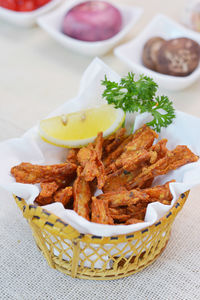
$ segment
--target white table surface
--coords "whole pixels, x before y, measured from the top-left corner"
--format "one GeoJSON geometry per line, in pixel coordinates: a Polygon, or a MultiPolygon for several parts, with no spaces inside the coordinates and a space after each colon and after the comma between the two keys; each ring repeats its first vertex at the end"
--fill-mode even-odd
{"type": "MultiPolygon", "coordinates": [[[[193,189],[183,210],[177,218],[173,227],[172,235],[166,250],[156,262],[142,272],[125,279],[107,282],[84,281],[70,278],[48,267],[44,259],[35,246],[29,227],[22,217],[11,196],[0,188],[1,199],[0,220],[0,299],[86,299],[182,299],[200,299],[200,240],[199,236],[200,216],[200,206],[199,202],[200,186],[193,189]]],[[[62,103],[76,95],[82,73],[93,58],[84,57],[67,50],[58,44],[39,28],[22,29],[0,20],[0,141],[19,136],[62,103]]],[[[140,6],[144,8],[144,13],[141,19],[125,40],[132,38],[148,23],[155,14],[161,12],[179,21],[185,0],[168,0],[167,2],[159,0],[122,0],[118,2],[140,6]]],[[[180,92],[162,91],[171,97],[176,108],[200,118],[200,80],[189,88],[180,92]]],[[[108,65],[122,75],[130,70],[122,63],[111,52],[102,58],[108,65]]]]}

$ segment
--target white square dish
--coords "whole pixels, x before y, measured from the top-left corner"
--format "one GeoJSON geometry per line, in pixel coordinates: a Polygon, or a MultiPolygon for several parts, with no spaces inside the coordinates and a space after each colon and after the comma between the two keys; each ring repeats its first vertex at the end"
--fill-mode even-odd
{"type": "Polygon", "coordinates": [[[138,7],[123,5],[114,5],[122,12],[123,23],[121,31],[113,37],[109,39],[104,41],[94,42],[87,42],[74,39],[68,36],[61,32],[61,24],[64,17],[68,10],[77,4],[83,2],[83,0],[73,1],[67,2],[57,9],[50,13],[37,19],[38,25],[42,28],[51,36],[57,41],[65,47],[82,54],[89,56],[97,56],[105,54],[107,52],[122,39],[140,18],[143,10],[138,7]]]}
{"type": "Polygon", "coordinates": [[[161,14],[157,14],[153,19],[137,37],[129,42],[118,47],[114,51],[115,55],[129,66],[134,73],[139,74],[144,74],[151,77],[162,87],[166,89],[174,91],[177,90],[181,90],[189,86],[195,82],[200,76],[200,63],[198,66],[190,75],[184,77],[180,77],[163,74],[156,72],[145,67],[142,62],[142,53],[144,45],[148,39],[155,36],[159,36],[165,39],[169,39],[181,37],[185,37],[190,38],[200,43],[200,36],[187,29],[181,25],[167,17],[161,14]]]}
{"type": "Polygon", "coordinates": [[[51,0],[50,2],[39,8],[33,11],[27,12],[22,12],[14,11],[1,7],[0,8],[0,19],[6,20],[7,21],[13,24],[18,25],[24,27],[29,27],[33,26],[36,22],[36,19],[43,14],[51,10],[64,0],[51,0]]]}

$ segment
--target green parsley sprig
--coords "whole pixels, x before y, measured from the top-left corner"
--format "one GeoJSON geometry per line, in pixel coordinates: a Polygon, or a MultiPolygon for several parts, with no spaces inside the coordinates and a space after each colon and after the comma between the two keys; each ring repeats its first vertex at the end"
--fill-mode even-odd
{"type": "Polygon", "coordinates": [[[152,120],[146,124],[151,127],[159,133],[162,127],[166,127],[171,124],[175,116],[175,111],[173,107],[172,101],[169,100],[167,96],[156,96],[158,85],[149,77],[143,75],[142,74],[138,80],[134,80],[134,74],[129,72],[127,76],[121,79],[120,83],[113,82],[108,80],[106,76],[102,83],[106,87],[102,95],[106,100],[107,100],[108,104],[114,104],[115,108],[120,108],[124,110],[124,112],[138,112],[142,113],[147,112],[151,114],[153,118],[152,120]]]}

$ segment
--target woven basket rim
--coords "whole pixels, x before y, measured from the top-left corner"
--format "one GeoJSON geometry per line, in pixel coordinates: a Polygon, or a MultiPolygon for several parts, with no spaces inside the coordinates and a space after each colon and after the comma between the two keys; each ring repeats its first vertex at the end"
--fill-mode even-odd
{"type": "Polygon", "coordinates": [[[88,238],[94,242],[95,241],[101,242],[101,240],[107,241],[112,240],[112,242],[119,242],[119,237],[121,241],[122,240],[126,240],[133,237],[137,235],[143,235],[150,230],[160,225],[161,223],[168,222],[168,219],[171,217],[175,218],[179,211],[183,206],[189,194],[189,190],[184,193],[182,193],[173,206],[166,214],[157,221],[151,225],[144,228],[140,230],[132,232],[132,233],[106,237],[104,236],[98,236],[90,234],[83,234],[79,232],[75,229],[69,224],[64,221],[59,217],[45,209],[39,206],[32,204],[28,204],[24,199],[13,194],[14,197],[17,204],[22,211],[25,218],[32,221],[40,227],[46,228],[49,231],[56,230],[58,234],[71,235],[75,238],[83,239],[84,238],[88,238]]]}

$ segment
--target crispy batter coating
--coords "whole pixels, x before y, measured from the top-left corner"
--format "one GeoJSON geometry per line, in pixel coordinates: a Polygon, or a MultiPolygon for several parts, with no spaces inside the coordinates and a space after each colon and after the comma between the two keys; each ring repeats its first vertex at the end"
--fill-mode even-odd
{"type": "Polygon", "coordinates": [[[194,162],[198,160],[198,156],[195,155],[188,147],[183,145],[178,145],[174,150],[170,151],[168,151],[166,155],[155,163],[147,167],[143,168],[141,173],[131,182],[131,181],[127,182],[125,185],[127,189],[132,189],[137,187],[141,187],[146,181],[157,176],[166,174],[167,173],[172,170],[174,170],[188,163],[190,163],[194,162]]]}
{"type": "Polygon", "coordinates": [[[150,148],[150,151],[154,153],[155,156],[152,155],[150,162],[152,164],[156,162],[158,160],[164,157],[167,153],[169,151],[166,146],[167,142],[167,139],[162,139],[159,141],[154,145],[150,148]]]}
{"type": "Polygon", "coordinates": [[[158,134],[148,126],[146,125],[144,125],[134,133],[133,138],[130,142],[126,145],[125,150],[127,150],[131,151],[141,149],[141,148],[148,149],[152,146],[155,138],[158,138],[158,134]]]}
{"type": "Polygon", "coordinates": [[[120,215],[118,216],[122,215],[126,215],[127,213],[127,208],[124,206],[120,207],[109,207],[109,211],[111,216],[114,215],[120,215]]]}
{"type": "Polygon", "coordinates": [[[170,191],[169,185],[171,182],[175,182],[175,180],[171,180],[163,185],[161,185],[150,188],[143,189],[144,192],[150,196],[151,202],[159,201],[159,202],[163,203],[163,201],[170,204],[173,197],[170,191]]]}
{"type": "Polygon", "coordinates": [[[111,163],[115,162],[116,159],[123,153],[124,149],[124,148],[132,139],[133,135],[129,135],[128,137],[123,140],[123,141],[113,152],[109,153],[109,154],[104,160],[103,158],[103,163],[105,167],[108,167],[111,163]]]}
{"type": "Polygon", "coordinates": [[[140,220],[144,220],[146,212],[147,204],[148,203],[141,202],[135,205],[130,206],[127,208],[128,212],[131,216],[131,218],[135,218],[140,220]]]}
{"type": "Polygon", "coordinates": [[[105,138],[104,143],[103,145],[105,150],[107,154],[111,152],[117,148],[124,140],[126,137],[126,129],[124,128],[120,128],[113,134],[106,139],[105,138]]]}
{"type": "Polygon", "coordinates": [[[59,184],[54,181],[52,182],[48,182],[42,183],[40,184],[41,188],[41,191],[37,198],[35,199],[35,203],[42,206],[45,205],[50,204],[54,202],[53,195],[57,190],[59,188],[59,184]]]}
{"type": "Polygon", "coordinates": [[[95,138],[94,146],[95,144],[95,149],[97,156],[98,160],[101,160],[102,156],[103,148],[104,137],[103,139],[103,132],[99,132],[96,139],[95,138]]]}
{"type": "Polygon", "coordinates": [[[70,149],[67,155],[66,161],[77,165],[78,164],[77,155],[78,152],[80,150],[76,148],[71,148],[73,149],[70,149]]]}
{"type": "Polygon", "coordinates": [[[172,170],[174,170],[188,163],[194,162],[198,160],[198,156],[192,153],[192,151],[185,146],[177,146],[173,151],[167,151],[166,155],[162,158],[158,160],[153,164],[142,168],[139,168],[132,172],[127,171],[122,168],[113,173],[108,176],[103,189],[105,192],[117,190],[120,186],[125,188],[129,190],[136,188],[143,188],[147,182],[151,181],[155,176],[163,175],[172,170]]]}
{"type": "Polygon", "coordinates": [[[141,170],[142,169],[136,169],[135,171],[131,172],[127,171],[122,168],[113,173],[108,175],[104,186],[103,189],[104,193],[106,192],[110,192],[119,190],[121,189],[126,190],[126,185],[130,182],[134,182],[134,178],[140,174],[141,170]]]}
{"type": "Polygon", "coordinates": [[[106,177],[104,167],[102,162],[95,157],[94,160],[91,156],[91,160],[87,162],[87,163],[84,168],[82,174],[86,181],[92,181],[96,178],[97,178],[98,186],[99,190],[100,189],[104,186],[106,177]]]}
{"type": "Polygon", "coordinates": [[[126,225],[128,225],[135,224],[143,222],[141,219],[131,218],[127,220],[125,224],[126,225]]]}
{"type": "Polygon", "coordinates": [[[113,225],[114,223],[109,211],[108,206],[108,202],[104,201],[100,199],[95,198],[97,197],[92,197],[92,216],[91,221],[97,223],[104,224],[108,224],[113,225]]]}
{"type": "Polygon", "coordinates": [[[45,205],[50,204],[54,202],[62,202],[64,206],[66,206],[72,196],[72,187],[58,188],[61,186],[55,182],[51,182],[49,183],[47,182],[39,184],[41,185],[41,191],[39,195],[36,199],[35,202],[40,205],[45,205]]]}
{"type": "Polygon", "coordinates": [[[90,143],[87,147],[84,147],[79,150],[77,155],[78,163],[83,167],[85,167],[86,163],[91,159],[93,152],[93,147],[90,143]]]}
{"type": "Polygon", "coordinates": [[[34,165],[30,163],[21,163],[20,165],[16,166],[11,169],[11,173],[15,178],[17,182],[24,183],[33,184],[43,182],[50,182],[54,181],[59,183],[63,180],[66,180],[67,177],[71,178],[74,174],[76,170],[76,165],[68,162],[69,163],[60,164],[45,166],[38,165],[34,165]]]}
{"type": "Polygon", "coordinates": [[[151,129],[146,125],[144,125],[133,134],[134,135],[129,135],[120,145],[117,149],[110,154],[103,162],[106,168],[106,175],[114,172],[121,167],[124,167],[128,172],[134,169],[135,162],[133,161],[138,159],[138,163],[149,160],[153,154],[148,153],[147,151],[152,145],[154,141],[158,136],[156,132],[151,129]],[[141,158],[137,157],[141,155],[141,158]],[[139,151],[141,152],[134,152],[139,151]]]}
{"type": "Polygon", "coordinates": [[[73,194],[73,190],[71,186],[67,186],[69,187],[66,187],[62,189],[60,189],[56,192],[55,193],[53,197],[54,201],[56,202],[60,202],[62,203],[64,207],[66,207],[70,200],[73,194]]]}
{"type": "Polygon", "coordinates": [[[84,178],[81,174],[82,172],[82,168],[80,167],[78,167],[77,172],[77,177],[73,185],[73,192],[74,202],[73,207],[74,209],[77,213],[78,214],[88,220],[90,219],[89,216],[89,207],[91,200],[91,193],[90,189],[89,184],[84,178]]]}
{"type": "Polygon", "coordinates": [[[185,146],[177,146],[174,150],[170,151],[166,148],[167,139],[163,139],[154,144],[154,140],[159,137],[152,129],[145,125],[133,134],[126,136],[126,130],[122,128],[108,138],[104,139],[101,131],[95,141],[87,146],[80,149],[73,149],[69,150],[66,163],[46,166],[33,165],[29,163],[23,163],[11,169],[11,173],[15,178],[17,182],[34,184],[41,183],[41,191],[39,195],[34,201],[39,205],[46,205],[55,202],[61,202],[64,206],[73,208],[78,214],[86,219],[96,223],[113,225],[116,224],[135,224],[144,220],[148,204],[157,201],[166,205],[170,205],[173,198],[169,188],[170,182],[175,182],[173,180],[162,185],[152,187],[153,180],[157,176],[163,175],[170,171],[189,163],[197,161],[198,157],[189,149],[185,146]],[[96,197],[92,197],[96,191],[97,187],[104,192],[96,197]]]}
{"type": "Polygon", "coordinates": [[[85,179],[87,181],[93,181],[97,177],[98,187],[100,189],[104,186],[106,178],[104,166],[101,160],[102,153],[103,137],[102,133],[99,133],[95,141],[95,144],[90,144],[86,147],[80,149],[77,155],[77,157],[78,161],[83,168],[82,175],[85,179]]]}
{"type": "Polygon", "coordinates": [[[122,215],[114,215],[113,213],[112,217],[115,223],[118,224],[123,223],[129,220],[130,219],[130,215],[124,215],[126,214],[122,215]]]}
{"type": "Polygon", "coordinates": [[[42,183],[40,184],[41,188],[40,196],[46,198],[46,197],[50,197],[56,192],[59,187],[59,185],[54,181],[52,182],[48,182],[42,183]]]}
{"type": "Polygon", "coordinates": [[[121,191],[111,192],[99,195],[97,198],[108,202],[110,207],[128,206],[137,204],[137,203],[142,201],[143,202],[149,203],[149,197],[146,193],[141,190],[134,190],[130,191],[121,191]]]}
{"type": "Polygon", "coordinates": [[[52,196],[48,197],[41,197],[39,194],[38,197],[37,196],[34,202],[39,205],[41,206],[50,204],[54,202],[54,200],[52,196]]]}
{"type": "Polygon", "coordinates": [[[149,180],[145,181],[143,185],[142,184],[141,189],[143,189],[151,187],[154,180],[154,178],[150,178],[149,180]]]}
{"type": "Polygon", "coordinates": [[[122,168],[128,171],[133,171],[142,166],[147,162],[149,161],[151,157],[151,153],[144,149],[140,149],[138,150],[126,151],[116,160],[116,164],[117,168],[119,168],[124,167],[122,168]]]}

